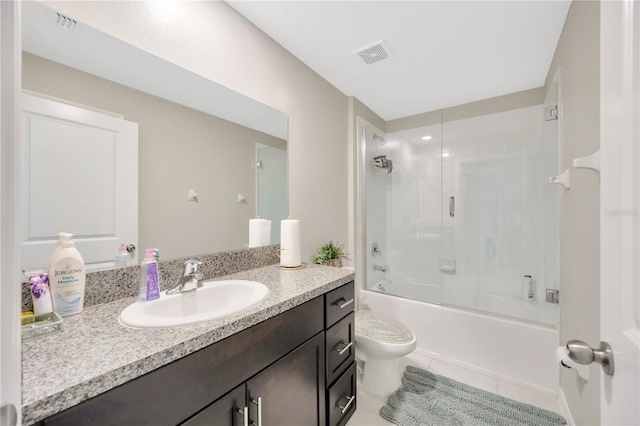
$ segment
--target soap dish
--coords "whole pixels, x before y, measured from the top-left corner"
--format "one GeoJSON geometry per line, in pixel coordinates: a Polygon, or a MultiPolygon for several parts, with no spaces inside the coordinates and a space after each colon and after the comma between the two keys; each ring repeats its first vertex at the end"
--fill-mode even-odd
{"type": "Polygon", "coordinates": [[[21,326],[22,339],[24,340],[32,338],[46,335],[57,332],[62,331],[62,317],[54,311],[53,312],[35,317],[35,322],[21,326]]]}

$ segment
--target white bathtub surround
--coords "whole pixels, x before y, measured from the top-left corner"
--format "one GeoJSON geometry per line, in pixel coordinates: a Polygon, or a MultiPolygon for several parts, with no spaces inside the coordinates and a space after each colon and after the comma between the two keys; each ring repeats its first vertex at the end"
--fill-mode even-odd
{"type": "Polygon", "coordinates": [[[360,309],[368,309],[392,317],[406,325],[416,336],[418,340],[417,353],[429,355],[443,361],[477,371],[500,380],[527,387],[552,396],[558,396],[558,367],[555,362],[554,353],[559,341],[558,332],[554,329],[461,310],[362,290],[360,294],[360,309]]]}

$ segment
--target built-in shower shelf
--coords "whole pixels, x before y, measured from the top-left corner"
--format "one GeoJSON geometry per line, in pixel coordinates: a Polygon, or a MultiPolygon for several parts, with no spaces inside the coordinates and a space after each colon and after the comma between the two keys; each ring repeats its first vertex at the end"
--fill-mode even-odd
{"type": "Polygon", "coordinates": [[[577,158],[574,161],[574,167],[577,168],[588,169],[600,174],[600,150],[591,155],[583,157],[577,158]]]}
{"type": "Polygon", "coordinates": [[[556,184],[563,186],[566,190],[570,189],[570,171],[568,168],[565,172],[559,175],[550,177],[549,179],[549,183],[556,184]]]}

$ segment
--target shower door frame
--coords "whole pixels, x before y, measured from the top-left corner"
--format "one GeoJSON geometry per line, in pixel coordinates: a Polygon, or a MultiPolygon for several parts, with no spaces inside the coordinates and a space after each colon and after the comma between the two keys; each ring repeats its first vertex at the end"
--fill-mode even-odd
{"type": "MultiPolygon", "coordinates": [[[[355,192],[356,199],[355,202],[355,242],[354,246],[355,250],[354,259],[355,265],[356,285],[358,290],[366,290],[367,274],[366,222],[366,179],[365,175],[366,159],[366,148],[365,127],[372,124],[360,116],[356,116],[356,122],[357,130],[355,148],[355,169],[356,173],[355,192]]],[[[360,309],[359,302],[359,298],[356,298],[356,310],[360,309]]]]}

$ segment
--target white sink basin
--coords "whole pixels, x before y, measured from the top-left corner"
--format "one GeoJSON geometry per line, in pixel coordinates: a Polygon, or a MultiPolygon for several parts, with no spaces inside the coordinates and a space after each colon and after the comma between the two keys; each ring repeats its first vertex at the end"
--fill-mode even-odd
{"type": "Polygon", "coordinates": [[[205,282],[203,287],[196,290],[174,295],[168,295],[162,291],[160,298],[149,302],[136,302],[124,309],[119,317],[121,323],[128,326],[143,328],[160,328],[181,326],[200,323],[228,316],[245,310],[261,302],[269,294],[269,289],[263,284],[255,281],[234,280],[220,281],[205,282]]]}

